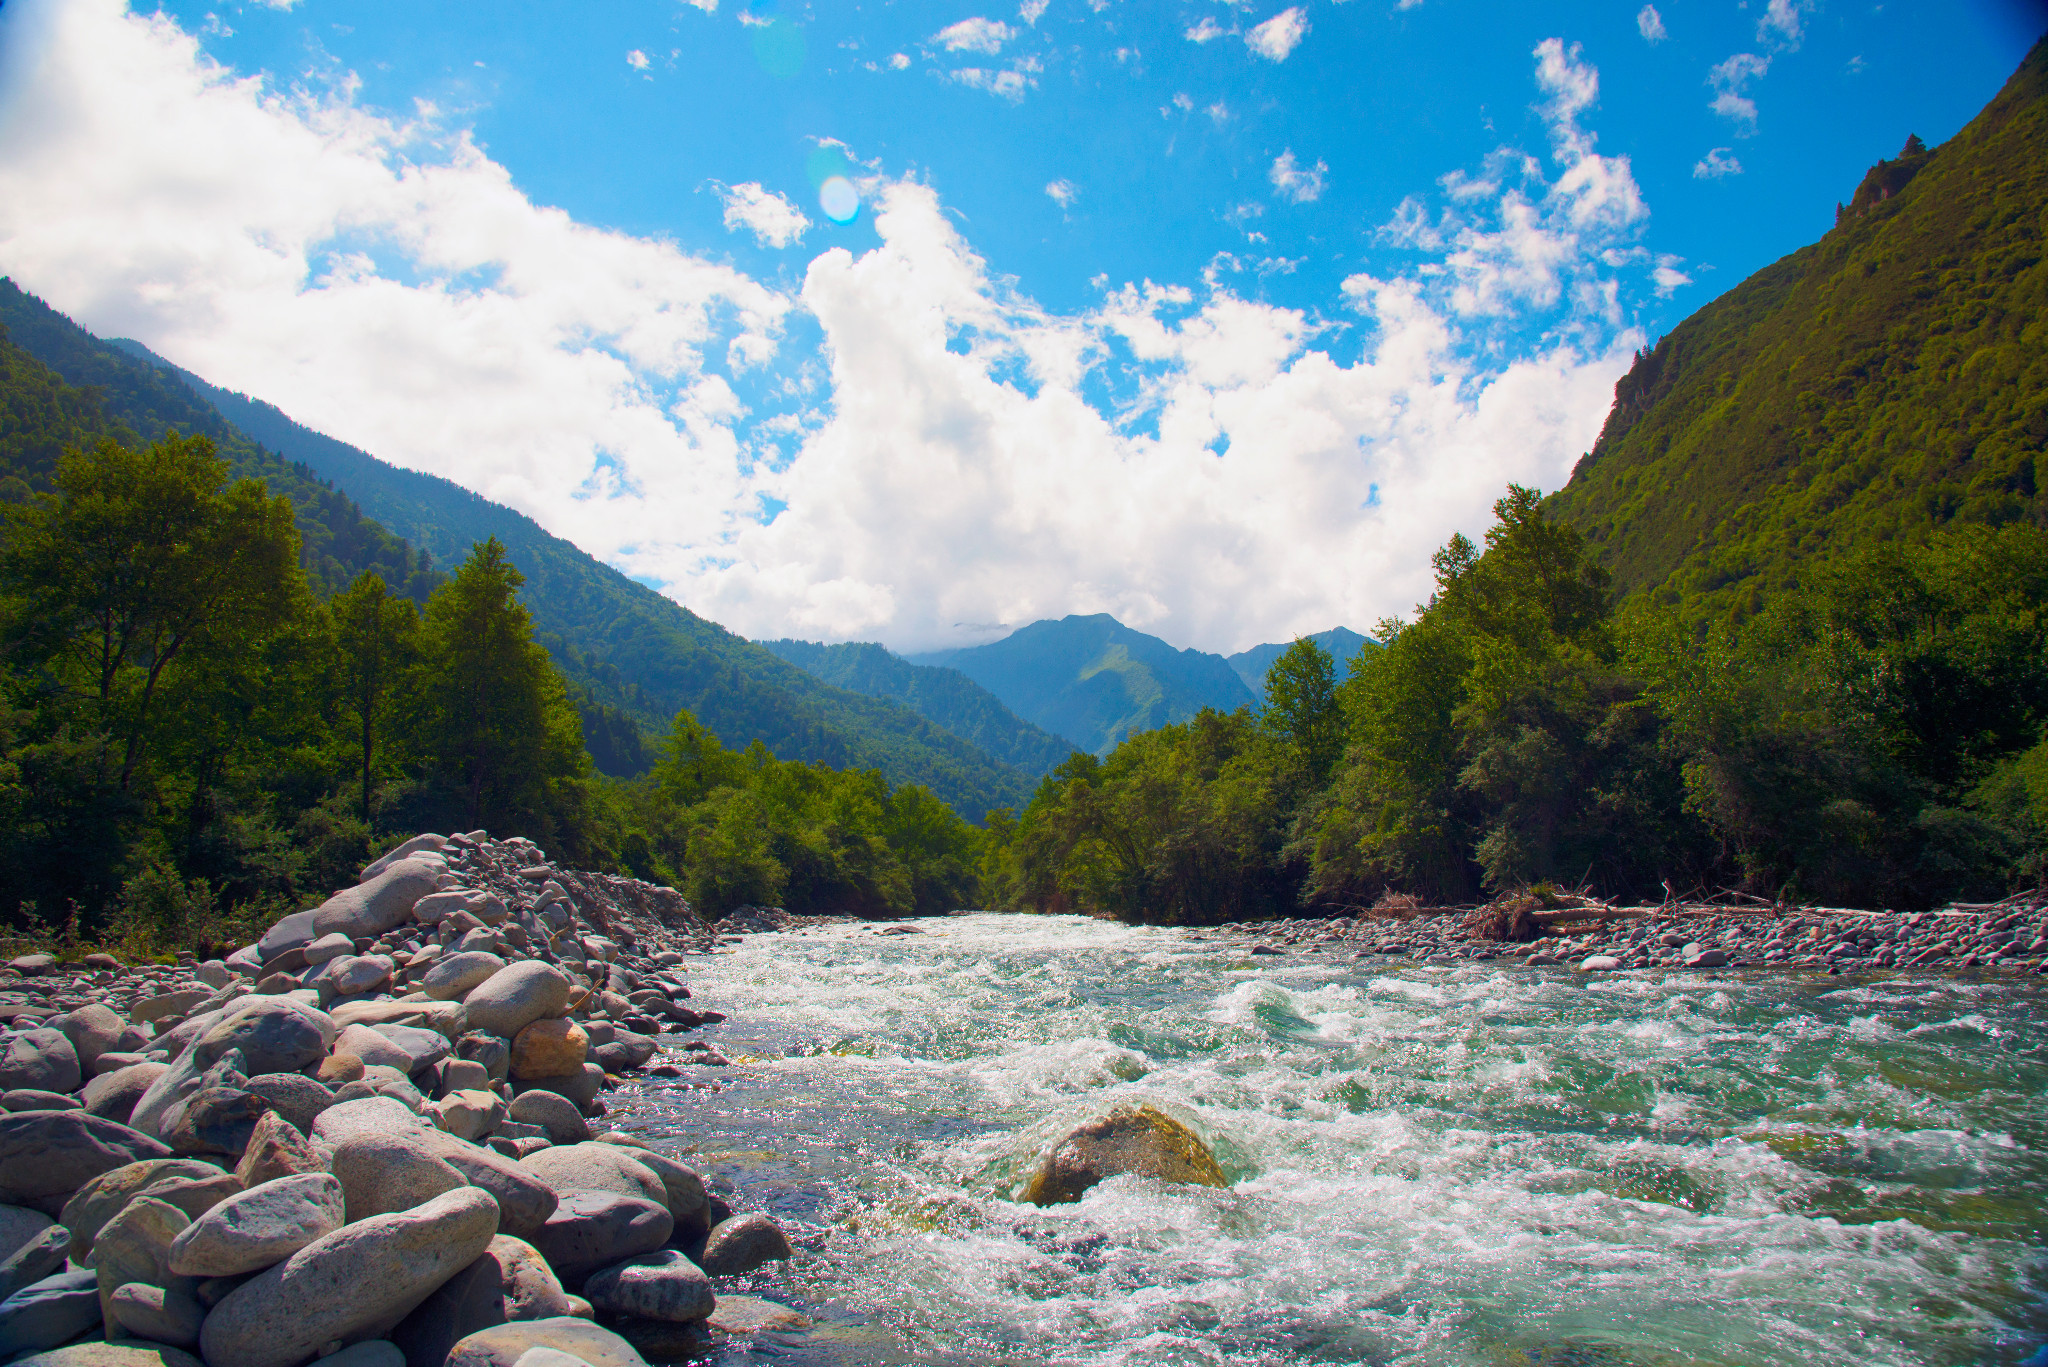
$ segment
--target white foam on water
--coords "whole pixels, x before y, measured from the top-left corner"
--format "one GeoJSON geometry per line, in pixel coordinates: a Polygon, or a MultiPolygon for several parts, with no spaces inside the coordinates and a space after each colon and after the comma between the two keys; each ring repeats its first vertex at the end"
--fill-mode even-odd
{"type": "Polygon", "coordinates": [[[933,933],[878,940],[863,929],[754,938],[691,971],[700,998],[731,1013],[730,1034],[759,1046],[718,1093],[622,1092],[619,1113],[690,1148],[765,1151],[773,1160],[717,1169],[798,1227],[807,1254],[761,1287],[814,1308],[831,1331],[773,1354],[776,1362],[1625,1364],[2016,1363],[2034,1326],[2025,1288],[2048,1177],[2048,1064],[2029,1040],[2043,997],[2031,983],[1988,992],[1899,983],[1880,993],[1742,973],[1584,977],[1483,964],[1368,968],[1317,956],[1261,961],[1181,933],[1083,920],[975,915],[919,923],[933,933]],[[1153,1104],[1186,1121],[1213,1146],[1234,1185],[1219,1191],[1113,1177],[1071,1205],[1040,1210],[1011,1200],[1033,1165],[1070,1127],[1117,1104],[1153,1104]]]}

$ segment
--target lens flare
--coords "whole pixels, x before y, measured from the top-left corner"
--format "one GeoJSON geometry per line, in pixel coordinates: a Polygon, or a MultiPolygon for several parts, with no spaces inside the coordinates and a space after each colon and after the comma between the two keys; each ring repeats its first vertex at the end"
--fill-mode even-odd
{"type": "Polygon", "coordinates": [[[835,223],[843,225],[852,223],[857,216],[860,206],[859,193],[848,179],[842,176],[831,176],[822,183],[819,190],[819,202],[822,212],[835,223]]]}

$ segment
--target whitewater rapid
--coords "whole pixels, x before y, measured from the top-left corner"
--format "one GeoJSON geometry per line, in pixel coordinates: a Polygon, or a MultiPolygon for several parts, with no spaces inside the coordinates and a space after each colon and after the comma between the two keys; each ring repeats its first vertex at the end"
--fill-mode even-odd
{"type": "Polygon", "coordinates": [[[741,1190],[736,1208],[772,1210],[796,1236],[799,1259],[754,1277],[750,1289],[806,1310],[816,1329],[724,1348],[720,1363],[1396,1364],[1601,1365],[2020,1363],[2048,1340],[2048,1051],[2041,1030],[2048,993],[2035,980],[1849,979],[1730,971],[1585,977],[1559,969],[1259,956],[1174,931],[1081,920],[980,914],[913,922],[919,934],[881,935],[865,924],[754,937],[689,967],[697,995],[730,1014],[716,1039],[734,1067],[631,1083],[610,1097],[617,1123],[741,1190]],[[1011,1200],[1038,1155],[1071,1125],[1123,1101],[1159,1104],[1200,1130],[1235,1183],[1225,1191],[1112,1179],[1072,1206],[1040,1210],[1011,1200]]]}

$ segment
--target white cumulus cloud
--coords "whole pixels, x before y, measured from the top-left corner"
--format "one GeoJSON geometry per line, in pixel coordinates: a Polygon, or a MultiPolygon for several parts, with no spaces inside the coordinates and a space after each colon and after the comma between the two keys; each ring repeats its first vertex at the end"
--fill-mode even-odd
{"type": "Polygon", "coordinates": [[[721,196],[724,206],[723,223],[729,231],[747,228],[763,245],[781,249],[801,241],[811,222],[789,199],[756,183],[750,182],[722,189],[721,196]]]}
{"type": "Polygon", "coordinates": [[[1045,185],[1045,192],[1063,211],[1071,206],[1079,194],[1076,188],[1069,180],[1057,179],[1045,185]]]}
{"type": "Polygon", "coordinates": [[[1217,24],[1212,17],[1204,16],[1199,22],[1185,30],[1184,36],[1186,40],[1198,44],[1203,44],[1226,35],[1228,31],[1217,24]]]}
{"type": "Polygon", "coordinates": [[[628,64],[637,70],[646,71],[650,64],[649,59],[644,51],[636,49],[629,51],[626,58],[628,64]]]}
{"type": "Polygon", "coordinates": [[[1282,197],[1297,204],[1318,200],[1324,191],[1327,165],[1319,160],[1312,166],[1306,167],[1299,165],[1291,149],[1287,149],[1271,164],[1268,178],[1282,197]]]}
{"type": "MultiPolygon", "coordinates": [[[[1100,283],[1099,304],[1073,313],[1044,309],[984,263],[931,186],[878,174],[862,184],[877,245],[816,255],[793,296],[670,242],[592,228],[532,199],[458,127],[363,108],[352,84],[288,93],[215,66],[170,17],[128,14],[118,0],[9,0],[0,24],[0,269],[103,334],[133,336],[180,363],[401,465],[441,474],[504,504],[745,635],[882,640],[902,650],[960,641],[959,625],[1104,610],[1182,644],[1230,650],[1343,621],[1361,627],[1428,596],[1430,552],[1456,528],[1477,534],[1508,480],[1556,488],[1594,438],[1639,335],[1619,323],[1604,250],[1626,246],[1645,213],[1622,158],[1601,158],[1574,91],[1598,90],[1591,70],[1561,46],[1545,80],[1554,169],[1518,153],[1456,182],[1497,188],[1444,200],[1437,247],[1406,271],[1359,272],[1323,310],[1278,308],[1217,285],[1100,283]],[[1518,352],[1496,346],[1488,329],[1505,317],[1544,337],[1518,352]],[[822,340],[797,346],[783,325],[801,310],[822,340]]],[[[1230,269],[1285,273],[1295,262],[1267,256],[1230,269]]]]}
{"type": "Polygon", "coordinates": [[[1654,5],[1645,4],[1637,13],[1636,22],[1640,37],[1653,44],[1663,41],[1669,36],[1662,17],[1654,5]]]}
{"type": "Polygon", "coordinates": [[[1005,23],[981,17],[975,17],[958,22],[939,31],[933,40],[951,52],[974,52],[991,55],[998,53],[1005,44],[1016,36],[1017,31],[1005,23]]]}
{"type": "Polygon", "coordinates": [[[1785,51],[1797,50],[1803,40],[1803,12],[1808,6],[1800,0],[1768,0],[1764,15],[1759,19],[1756,30],[1758,42],[1771,44],[1785,51]]]}
{"type": "Polygon", "coordinates": [[[1290,55],[1304,38],[1309,28],[1305,10],[1298,6],[1283,11],[1251,29],[1245,36],[1245,41],[1255,54],[1273,62],[1282,62],[1290,55]]]}
{"type": "Polygon", "coordinates": [[[1770,60],[1752,53],[1737,53],[1711,68],[1706,82],[1716,93],[1709,107],[1716,113],[1738,124],[1737,136],[1745,136],[1754,132],[1758,113],[1756,103],[1744,93],[1752,81],[1762,78],[1769,70],[1770,60]]]}

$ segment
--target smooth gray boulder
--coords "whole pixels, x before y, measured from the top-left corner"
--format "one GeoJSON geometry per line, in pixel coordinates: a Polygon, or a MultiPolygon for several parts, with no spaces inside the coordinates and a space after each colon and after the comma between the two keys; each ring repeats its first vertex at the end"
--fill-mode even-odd
{"type": "Polygon", "coordinates": [[[337,1102],[321,1112],[314,1123],[311,1137],[328,1145],[335,1145],[350,1135],[361,1133],[399,1133],[426,1130],[432,1126],[402,1102],[389,1097],[378,1095],[337,1102]]]}
{"type": "Polygon", "coordinates": [[[405,1054],[408,1062],[399,1066],[410,1075],[416,1075],[449,1055],[453,1046],[446,1036],[435,1030],[399,1024],[380,1024],[369,1028],[380,1034],[405,1054]]]}
{"type": "Polygon", "coordinates": [[[144,1195],[129,1203],[110,1219],[94,1241],[92,1259],[96,1274],[102,1314],[109,1339],[119,1337],[119,1323],[113,1316],[112,1297],[119,1288],[134,1281],[160,1286],[166,1279],[165,1264],[171,1242],[191,1223],[189,1216],[169,1203],[144,1195]]]}
{"type": "Polygon", "coordinates": [[[12,1112],[17,1111],[82,1108],[82,1102],[76,1097],[63,1093],[26,1089],[15,1089],[0,1093],[0,1110],[12,1112]]]}
{"type": "Polygon", "coordinates": [[[224,1175],[218,1165],[194,1159],[161,1158],[138,1161],[104,1172],[81,1187],[62,1208],[60,1223],[71,1232],[71,1261],[81,1264],[88,1262],[95,1239],[106,1224],[129,1203],[160,1184],[188,1181],[206,1182],[224,1175]]]}
{"type": "Polygon", "coordinates": [[[179,1155],[209,1158],[231,1167],[242,1155],[258,1121],[269,1109],[263,1099],[239,1087],[206,1087],[192,1096],[163,1128],[163,1140],[179,1155]]]}
{"type": "Polygon", "coordinates": [[[0,1190],[11,1192],[20,1203],[53,1215],[76,1190],[101,1174],[135,1161],[172,1156],[168,1146],[118,1123],[77,1110],[20,1112],[0,1115],[0,1190]]]}
{"type": "Polygon", "coordinates": [[[439,1000],[459,1000],[506,968],[506,961],[498,955],[482,951],[463,951],[445,955],[434,962],[420,982],[420,990],[428,997],[439,1000]]]}
{"type": "Polygon", "coordinates": [[[297,1072],[259,1073],[250,1077],[245,1085],[246,1090],[259,1097],[303,1135],[311,1132],[318,1116],[334,1103],[333,1093],[320,1083],[297,1072]]]}
{"type": "Polygon", "coordinates": [[[341,1031],[334,1044],[334,1052],[348,1054],[358,1058],[366,1065],[378,1065],[395,1068],[404,1075],[411,1072],[411,1055],[379,1030],[365,1025],[349,1025],[341,1031]]]}
{"type": "Polygon", "coordinates": [[[202,1066],[210,1066],[233,1049],[243,1055],[242,1071],[250,1075],[297,1072],[322,1058],[337,1035],[337,1027],[326,1014],[288,997],[255,997],[243,999],[228,1009],[228,1013],[195,1041],[191,1050],[202,1066]]]}
{"type": "Polygon", "coordinates": [[[364,867],[359,876],[359,883],[367,883],[380,875],[397,863],[420,853],[437,853],[447,846],[447,837],[434,833],[422,833],[403,842],[364,867]]]}
{"type": "Polygon", "coordinates": [[[8,1367],[206,1367],[193,1354],[167,1344],[131,1339],[119,1342],[83,1341],[17,1359],[8,1367]]]}
{"type": "Polygon", "coordinates": [[[77,1090],[83,1078],[83,1071],[77,1052],[68,1036],[61,1030],[42,1027],[11,1033],[0,1039],[0,1092],[18,1089],[26,1089],[67,1094],[77,1090]]]}
{"type": "Polygon", "coordinates": [[[436,1155],[425,1132],[354,1133],[335,1144],[330,1160],[330,1171],[342,1184],[348,1224],[379,1215],[411,1209],[468,1183],[462,1172],[436,1155]]]}
{"type": "Polygon", "coordinates": [[[591,1138],[591,1133],[579,1109],[566,1098],[555,1092],[538,1090],[523,1093],[513,1099],[508,1112],[509,1118],[517,1122],[540,1126],[552,1143],[560,1145],[578,1144],[591,1138]]]}
{"type": "Polygon", "coordinates": [[[442,1285],[392,1332],[391,1339],[404,1354],[408,1367],[440,1367],[457,1341],[477,1331],[510,1322],[573,1315],[572,1301],[537,1250],[522,1240],[502,1234],[494,1238],[484,1254],[442,1285]]]}
{"type": "Polygon", "coordinates": [[[0,1359],[54,1348],[98,1325],[102,1319],[96,1274],[92,1270],[58,1273],[17,1291],[0,1304],[0,1359]]]}
{"type": "Polygon", "coordinates": [[[315,938],[313,908],[284,916],[262,935],[256,944],[257,958],[266,963],[289,950],[302,948],[315,938]]]}
{"type": "Polygon", "coordinates": [[[674,1323],[702,1321],[715,1310],[716,1297],[707,1274],[680,1251],[666,1249],[638,1256],[595,1272],[584,1283],[582,1293],[597,1311],[674,1323]]]}
{"type": "Polygon", "coordinates": [[[478,1031],[461,1034],[456,1043],[456,1057],[461,1060],[475,1062],[482,1066],[491,1081],[502,1082],[508,1079],[511,1055],[509,1041],[494,1034],[478,1031]]]}
{"type": "Polygon", "coordinates": [[[509,965],[472,990],[462,1002],[467,1027],[509,1039],[535,1020],[562,1015],[574,990],[571,979],[557,967],[538,961],[525,961],[509,965]]]}
{"type": "Polygon", "coordinates": [[[464,1186],[409,1210],[370,1217],[323,1237],[232,1291],[207,1317],[201,1336],[202,1355],[208,1363],[236,1367],[296,1367],[329,1343],[383,1337],[441,1285],[481,1256],[497,1233],[498,1209],[488,1193],[464,1186]]]}
{"type": "Polygon", "coordinates": [[[142,1062],[100,1074],[87,1083],[79,1095],[83,1108],[90,1114],[123,1124],[128,1122],[142,1097],[153,1083],[169,1070],[169,1065],[153,1062],[142,1062]]]}
{"type": "Polygon", "coordinates": [[[521,1159],[520,1164],[561,1196],[578,1191],[600,1191],[652,1201],[667,1208],[667,1192],[660,1178],[648,1167],[635,1161],[632,1152],[615,1145],[590,1142],[544,1148],[521,1159]]]}
{"type": "Polygon", "coordinates": [[[559,1198],[554,1191],[516,1161],[504,1155],[435,1129],[425,1132],[426,1143],[434,1155],[460,1172],[467,1182],[489,1192],[500,1206],[500,1233],[528,1240],[537,1234],[559,1206],[559,1198]]]}
{"type": "Polygon", "coordinates": [[[793,1254],[785,1234],[771,1217],[758,1211],[725,1219],[710,1230],[700,1262],[705,1272],[713,1276],[730,1276],[752,1271],[768,1262],[788,1260],[793,1254]]]}
{"type": "Polygon", "coordinates": [[[699,1174],[673,1158],[648,1150],[635,1148],[627,1150],[634,1162],[654,1173],[664,1186],[667,1205],[676,1223],[677,1233],[689,1235],[706,1234],[712,1222],[708,1219],[708,1193],[699,1174]]]}
{"type": "Polygon", "coordinates": [[[445,865],[440,859],[408,858],[398,860],[354,888],[335,894],[314,911],[312,927],[317,937],[338,932],[352,939],[377,936],[409,920],[414,905],[422,898],[438,890],[440,879],[445,876],[445,865]]]}
{"type": "Polygon", "coordinates": [[[531,1240],[566,1286],[577,1287],[593,1271],[660,1248],[673,1232],[673,1220],[666,1208],[655,1201],[597,1191],[574,1191],[560,1198],[556,1211],[531,1240]]]}
{"type": "Polygon", "coordinates": [[[320,936],[303,947],[303,952],[307,965],[316,966],[355,952],[354,942],[349,935],[338,931],[320,936]]]}
{"type": "Polygon", "coordinates": [[[197,1344],[205,1312],[197,1300],[176,1290],[138,1282],[125,1284],[115,1289],[108,1301],[108,1310],[113,1320],[129,1334],[137,1338],[178,1348],[190,1348],[197,1344]]]}
{"type": "MultiPolygon", "coordinates": [[[[48,1222],[44,1227],[12,1248],[0,1262],[0,1300],[63,1270],[69,1254],[70,1232],[60,1224],[48,1222]]],[[[37,1212],[30,1212],[17,1207],[6,1207],[7,1211],[44,1218],[37,1212]]]]}
{"type": "Polygon", "coordinates": [[[225,1200],[198,1218],[171,1242],[166,1268],[175,1275],[197,1277],[231,1277],[262,1270],[279,1263],[309,1244],[341,1227],[344,1222],[343,1184],[331,1174],[321,1173],[278,1178],[225,1200]]]}
{"type": "Polygon", "coordinates": [[[128,1028],[128,1023],[104,1004],[93,1002],[75,1008],[61,1016],[51,1018],[45,1022],[45,1026],[62,1030],[72,1043],[84,1074],[93,1074],[95,1064],[101,1055],[117,1047],[128,1028]]]}
{"type": "Polygon", "coordinates": [[[531,1349],[551,1349],[593,1367],[647,1367],[646,1360],[625,1339],[584,1319],[565,1316],[512,1322],[466,1335],[449,1352],[445,1367],[516,1367],[521,1357],[531,1349]]]}

